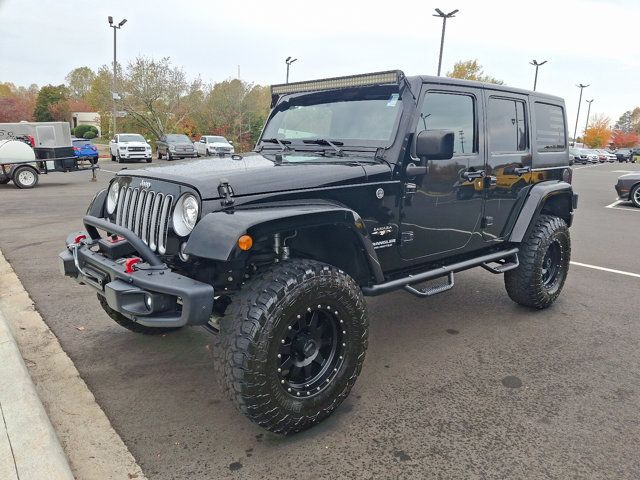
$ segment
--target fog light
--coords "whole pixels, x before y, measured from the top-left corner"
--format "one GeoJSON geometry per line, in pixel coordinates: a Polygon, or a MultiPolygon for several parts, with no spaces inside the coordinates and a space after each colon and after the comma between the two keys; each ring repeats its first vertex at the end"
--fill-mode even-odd
{"type": "Polygon", "coordinates": [[[189,254],[185,253],[186,245],[188,243],[184,242],[180,245],[179,253],[179,257],[183,262],[187,262],[189,259],[189,254]]]}
{"type": "Polygon", "coordinates": [[[148,310],[151,311],[153,310],[153,306],[152,299],[150,295],[146,295],[145,298],[145,304],[148,310]]]}

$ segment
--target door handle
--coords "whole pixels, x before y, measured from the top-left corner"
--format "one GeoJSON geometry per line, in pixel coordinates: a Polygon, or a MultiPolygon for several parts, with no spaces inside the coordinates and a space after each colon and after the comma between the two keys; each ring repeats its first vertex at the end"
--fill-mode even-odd
{"type": "Polygon", "coordinates": [[[469,181],[475,179],[480,178],[484,178],[486,174],[484,170],[481,170],[477,171],[467,171],[463,172],[462,177],[469,181]]]}
{"type": "Polygon", "coordinates": [[[531,168],[530,166],[527,166],[523,167],[515,168],[514,171],[516,174],[516,175],[520,176],[524,174],[529,173],[531,172],[531,168]]]}

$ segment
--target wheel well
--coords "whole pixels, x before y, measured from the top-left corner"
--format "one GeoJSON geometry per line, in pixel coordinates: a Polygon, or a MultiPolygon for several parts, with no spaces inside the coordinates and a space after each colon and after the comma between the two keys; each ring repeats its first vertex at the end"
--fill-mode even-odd
{"type": "Polygon", "coordinates": [[[546,199],[544,204],[540,213],[555,216],[563,219],[570,225],[572,218],[571,211],[572,213],[572,196],[570,192],[566,192],[550,196],[546,199]]]}
{"type": "Polygon", "coordinates": [[[345,226],[332,224],[332,225],[317,226],[300,228],[294,232],[283,235],[285,246],[289,247],[290,257],[308,258],[335,266],[347,273],[360,285],[368,283],[372,277],[372,273],[367,262],[365,253],[354,233],[345,226]]]}

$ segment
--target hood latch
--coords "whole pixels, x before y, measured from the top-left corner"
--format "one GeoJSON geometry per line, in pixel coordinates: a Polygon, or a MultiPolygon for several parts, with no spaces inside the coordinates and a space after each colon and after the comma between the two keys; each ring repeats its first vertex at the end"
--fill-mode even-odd
{"type": "Polygon", "coordinates": [[[232,188],[228,181],[229,180],[222,178],[218,187],[218,192],[221,198],[221,203],[222,207],[231,207],[234,205],[234,201],[233,197],[234,193],[232,188]]]}

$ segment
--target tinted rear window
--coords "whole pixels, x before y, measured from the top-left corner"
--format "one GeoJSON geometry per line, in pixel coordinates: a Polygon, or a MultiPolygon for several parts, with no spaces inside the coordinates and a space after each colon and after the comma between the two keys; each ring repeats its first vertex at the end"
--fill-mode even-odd
{"type": "Polygon", "coordinates": [[[535,102],[536,126],[536,146],[538,152],[553,152],[564,151],[566,148],[566,142],[564,116],[563,108],[559,106],[543,103],[535,102]]]}

